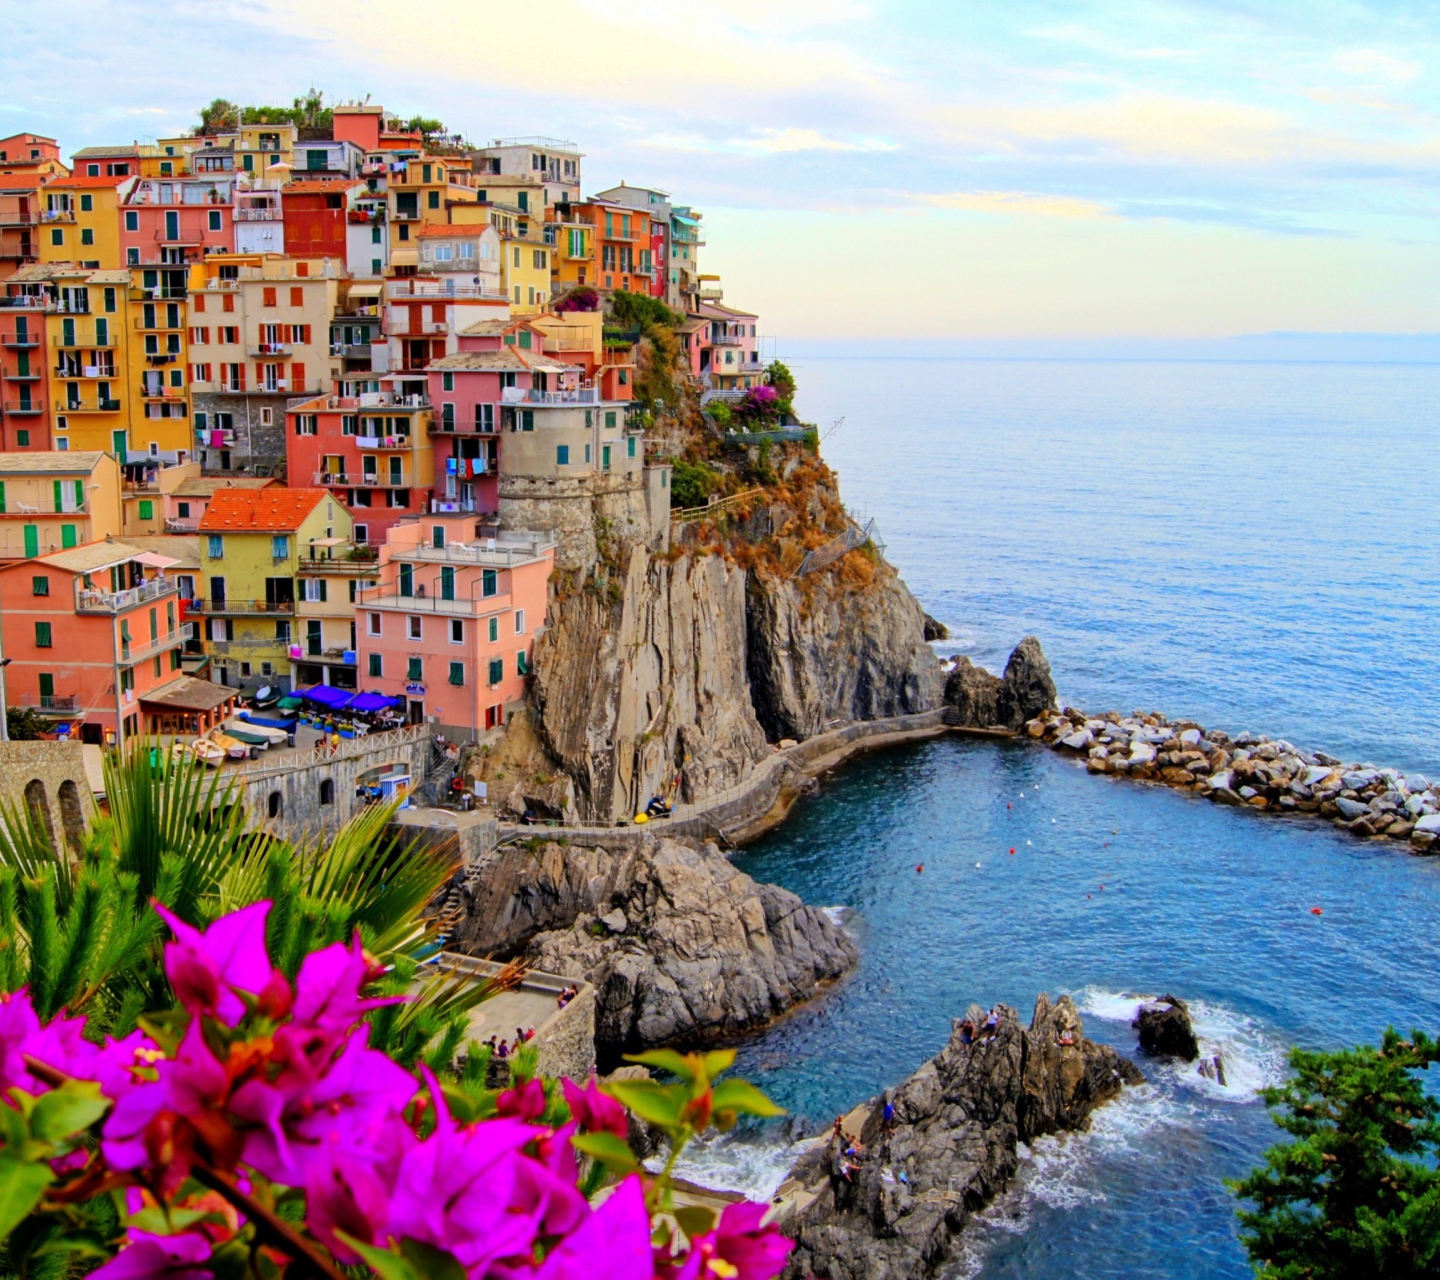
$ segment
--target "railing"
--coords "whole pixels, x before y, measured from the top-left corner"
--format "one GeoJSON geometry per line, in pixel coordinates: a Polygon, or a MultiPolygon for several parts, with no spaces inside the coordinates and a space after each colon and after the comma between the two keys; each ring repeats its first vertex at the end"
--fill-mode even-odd
{"type": "MultiPolygon", "coordinates": [[[[508,610],[511,605],[511,594],[505,593],[482,597],[468,594],[448,599],[433,594],[401,595],[393,586],[367,589],[357,592],[357,604],[393,608],[412,613],[423,612],[460,616],[480,616],[498,610],[508,610]]],[[[417,591],[423,589],[417,584],[417,591]]]]}
{"type": "Polygon", "coordinates": [[[286,751],[278,758],[260,760],[226,769],[226,778],[244,779],[288,773],[315,764],[330,763],[364,755],[381,754],[431,738],[431,726],[417,723],[392,730],[375,730],[359,738],[341,739],[335,746],[325,741],[307,750],[286,751]]]}
{"type": "MultiPolygon", "coordinates": [[[[288,615],[294,613],[294,601],[242,600],[226,600],[218,602],[212,599],[198,598],[189,605],[189,611],[213,616],[236,615],[288,615]]],[[[266,644],[275,642],[266,640],[266,644]]]]}
{"type": "Polygon", "coordinates": [[[56,310],[55,302],[51,298],[28,294],[0,297],[0,308],[33,310],[45,312],[52,312],[56,310]]]}
{"type": "Polygon", "coordinates": [[[388,331],[388,336],[404,338],[408,337],[441,336],[448,334],[450,326],[446,321],[425,321],[418,325],[408,322],[404,324],[397,323],[391,326],[388,331]]]}
{"type": "Polygon", "coordinates": [[[126,662],[139,662],[172,648],[191,639],[193,634],[193,624],[185,623],[153,640],[148,640],[138,644],[121,642],[120,660],[126,662]]]}
{"type": "Polygon", "coordinates": [[[194,533],[198,531],[199,519],[166,518],[164,524],[166,533],[183,534],[194,533]]]}
{"type": "Polygon", "coordinates": [[[9,371],[2,373],[5,380],[13,382],[38,382],[43,375],[38,369],[27,372],[9,371]]]}
{"type": "Polygon", "coordinates": [[[58,508],[51,498],[39,503],[28,503],[11,497],[5,506],[0,509],[0,515],[47,516],[66,515],[87,516],[91,514],[88,502],[72,507],[66,507],[63,502],[58,508]]]}
{"type": "Polygon", "coordinates": [[[502,404],[538,404],[551,405],[574,404],[598,404],[602,402],[599,390],[593,387],[554,391],[545,391],[527,388],[507,387],[501,389],[502,404]]]}
{"type": "Polygon", "coordinates": [[[314,484],[321,487],[396,488],[409,488],[413,486],[408,472],[403,470],[397,475],[388,470],[384,472],[363,472],[358,473],[325,471],[315,473],[314,484]]]}
{"type": "Polygon", "coordinates": [[[347,358],[358,358],[362,357],[369,358],[372,353],[370,343],[332,343],[330,347],[330,353],[332,357],[347,358]]]}
{"type": "Polygon", "coordinates": [[[189,290],[184,286],[132,286],[128,288],[128,296],[130,301],[184,301],[188,296],[189,290]]]}
{"type": "Polygon", "coordinates": [[[292,354],[292,344],[285,342],[279,343],[260,343],[247,345],[247,355],[251,357],[268,356],[280,356],[292,354]]]}
{"type": "Polygon", "coordinates": [[[69,714],[82,709],[81,699],[76,695],[36,694],[25,692],[19,695],[17,705],[42,711],[69,714]]]}
{"type": "Polygon", "coordinates": [[[357,448],[364,450],[407,450],[412,447],[413,439],[409,434],[403,435],[377,437],[365,436],[357,436],[352,439],[357,448]]]}
{"type": "Polygon", "coordinates": [[[311,557],[302,555],[297,562],[296,569],[297,575],[353,574],[359,575],[374,574],[378,571],[378,547],[367,556],[311,557]]]}
{"type": "Polygon", "coordinates": [[[447,281],[424,281],[416,279],[392,280],[386,282],[386,297],[390,300],[402,298],[419,298],[439,300],[455,297],[502,300],[509,301],[505,293],[485,289],[478,285],[447,281]]]}
{"type": "Polygon", "coordinates": [[[237,208],[234,212],[233,217],[236,222],[259,222],[282,221],[282,210],[269,208],[237,208]]]}
{"type": "Polygon", "coordinates": [[[0,345],[18,348],[32,348],[40,346],[40,339],[38,335],[27,334],[21,335],[16,333],[0,334],[0,345]]]}
{"type": "MultiPolygon", "coordinates": [[[[147,322],[144,316],[136,317],[132,325],[136,330],[150,332],[161,330],[179,331],[185,328],[185,316],[183,311],[178,312],[173,323],[168,322],[158,310],[153,322],[147,322]]],[[[180,354],[174,352],[158,354],[180,354]]]]}
{"type": "MultiPolygon", "coordinates": [[[[72,366],[61,365],[54,368],[54,375],[67,380],[96,379],[114,380],[117,376],[114,366],[98,365],[72,366]]],[[[12,378],[17,375],[5,375],[12,378]]]]}
{"type": "Polygon", "coordinates": [[[21,415],[38,414],[43,413],[43,405],[31,402],[13,401],[6,400],[2,403],[5,414],[21,415]]]}
{"type": "Polygon", "coordinates": [[[754,488],[723,498],[713,498],[706,506],[673,510],[670,515],[672,523],[686,524],[706,519],[725,510],[754,499],[764,493],[763,488],[754,488]]]}
{"type": "Polygon", "coordinates": [[[431,514],[471,514],[479,510],[479,505],[474,499],[446,498],[431,499],[429,510],[431,514]]]}
{"type": "Polygon", "coordinates": [[[55,210],[42,210],[39,217],[42,223],[75,222],[75,210],[63,209],[55,210]]]}
{"type": "Polygon", "coordinates": [[[703,406],[716,401],[737,401],[744,398],[747,393],[747,389],[739,388],[730,389],[708,389],[702,392],[699,403],[703,406]]]}
{"type": "Polygon", "coordinates": [[[77,613],[113,614],[147,602],[160,599],[178,593],[178,582],[174,579],[156,578],[137,586],[116,592],[109,592],[93,589],[81,589],[78,594],[77,613]]]}
{"type": "Polygon", "coordinates": [[[871,520],[863,527],[851,519],[843,532],[823,545],[808,552],[793,576],[797,578],[824,568],[838,560],[851,551],[876,538],[875,520],[871,520]]]}
{"type": "Polygon", "coordinates": [[[466,543],[448,543],[442,547],[436,547],[426,541],[414,548],[396,549],[394,559],[401,561],[418,561],[428,563],[471,564],[494,568],[504,568],[529,562],[554,545],[555,537],[551,534],[540,538],[529,538],[522,541],[509,538],[482,539],[466,543]],[[493,548],[488,545],[492,540],[495,544],[493,548]]]}
{"type": "Polygon", "coordinates": [[[718,346],[738,346],[742,345],[742,338],[730,335],[712,337],[711,344],[718,346]]]}

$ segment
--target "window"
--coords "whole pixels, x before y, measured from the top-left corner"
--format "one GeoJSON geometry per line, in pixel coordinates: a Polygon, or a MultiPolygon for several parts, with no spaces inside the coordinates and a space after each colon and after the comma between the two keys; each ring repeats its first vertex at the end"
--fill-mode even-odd
{"type": "Polygon", "coordinates": [[[320,782],[319,793],[319,805],[324,806],[334,805],[335,787],[333,779],[325,779],[320,782]]]}
{"type": "Polygon", "coordinates": [[[86,212],[93,212],[93,196],[90,194],[82,194],[80,197],[80,210],[86,212]]]}
{"type": "Polygon", "coordinates": [[[611,444],[602,444],[602,470],[607,471],[611,468],[611,444]]]}
{"type": "Polygon", "coordinates": [[[291,640],[292,636],[291,629],[291,624],[288,619],[276,620],[275,629],[275,640],[279,642],[288,644],[291,640]]]}
{"type": "Polygon", "coordinates": [[[52,627],[50,622],[44,622],[36,621],[35,626],[35,647],[40,648],[47,648],[52,647],[52,627]]]}
{"type": "Polygon", "coordinates": [[[418,616],[411,616],[407,618],[407,634],[409,639],[414,640],[418,640],[422,639],[422,619],[418,616]]]}
{"type": "Polygon", "coordinates": [[[517,651],[516,660],[516,669],[518,675],[523,676],[530,674],[528,654],[525,650],[517,651]]]}
{"type": "Polygon", "coordinates": [[[449,392],[454,391],[454,377],[452,372],[444,372],[442,375],[442,390],[449,392]]]}
{"type": "Polygon", "coordinates": [[[80,234],[82,246],[93,246],[94,242],[94,233],[93,228],[81,228],[80,234]]]}
{"type": "Polygon", "coordinates": [[[464,624],[462,619],[450,619],[449,632],[450,643],[455,644],[464,644],[464,624]]]}
{"type": "Polygon", "coordinates": [[[502,682],[504,678],[504,665],[503,658],[495,658],[490,660],[488,667],[488,680],[490,685],[496,685],[502,682]]]}
{"type": "Polygon", "coordinates": [[[373,612],[368,614],[367,634],[374,636],[379,636],[382,632],[381,614],[373,612]]]}
{"type": "Polygon", "coordinates": [[[58,228],[52,229],[50,238],[52,246],[61,247],[64,243],[64,237],[63,230],[58,228]]]}
{"type": "Polygon", "coordinates": [[[570,450],[568,445],[558,445],[556,449],[556,463],[560,466],[565,466],[569,464],[569,454],[570,450]]]}
{"type": "Polygon", "coordinates": [[[290,552],[290,546],[289,537],[285,535],[277,535],[272,537],[272,558],[277,559],[288,559],[290,552]]]}
{"type": "Polygon", "coordinates": [[[312,414],[297,414],[295,434],[299,436],[314,436],[318,434],[318,415],[312,414]]]}
{"type": "Polygon", "coordinates": [[[125,230],[128,232],[134,232],[139,230],[139,222],[138,211],[126,211],[124,216],[125,220],[125,230]]]}
{"type": "Polygon", "coordinates": [[[32,595],[39,597],[50,596],[48,576],[34,576],[32,579],[32,595]]]}
{"type": "Polygon", "coordinates": [[[138,507],[138,518],[141,520],[149,520],[153,519],[153,501],[148,499],[139,500],[138,507]]]}
{"type": "Polygon", "coordinates": [[[211,232],[219,232],[223,229],[222,214],[220,211],[210,211],[208,215],[208,227],[211,232]]]}
{"type": "Polygon", "coordinates": [[[221,535],[212,534],[208,536],[208,556],[212,559],[218,559],[223,558],[223,539],[221,535]]]}
{"type": "Polygon", "coordinates": [[[525,630],[525,612],[522,608],[514,611],[514,629],[516,634],[524,634],[525,630]]]}
{"type": "Polygon", "coordinates": [[[449,684],[455,686],[464,686],[464,663],[459,661],[451,661],[449,664],[449,684]]]}
{"type": "Polygon", "coordinates": [[[16,435],[18,447],[27,447],[30,443],[30,434],[28,429],[17,429],[16,435]]]}
{"type": "Polygon", "coordinates": [[[488,597],[498,594],[498,571],[491,569],[483,569],[482,574],[482,596],[488,597]]]}
{"type": "Polygon", "coordinates": [[[368,673],[370,677],[379,678],[383,677],[383,670],[382,655],[379,653],[370,653],[368,656],[368,673]]]}
{"type": "Polygon", "coordinates": [[[299,308],[304,306],[304,289],[300,286],[292,286],[290,289],[290,306],[299,308]]]}
{"type": "Polygon", "coordinates": [[[627,456],[633,459],[636,455],[636,437],[630,436],[627,442],[627,456]]]}
{"type": "Polygon", "coordinates": [[[491,644],[498,642],[499,634],[499,618],[492,616],[488,621],[488,638],[491,644]]]}
{"type": "Polygon", "coordinates": [[[423,680],[423,660],[419,657],[412,656],[408,659],[407,672],[407,679],[416,682],[423,680]]]}
{"type": "Polygon", "coordinates": [[[266,307],[273,307],[277,305],[277,289],[274,287],[263,287],[262,294],[262,305],[266,307]]]}

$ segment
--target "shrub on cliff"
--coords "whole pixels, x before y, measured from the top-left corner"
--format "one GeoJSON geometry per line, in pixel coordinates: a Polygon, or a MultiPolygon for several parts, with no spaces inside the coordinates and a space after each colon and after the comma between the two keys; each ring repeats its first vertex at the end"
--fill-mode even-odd
{"type": "Polygon", "coordinates": [[[698,507],[704,504],[710,495],[716,491],[721,483],[720,473],[705,463],[677,460],[673,465],[671,481],[671,501],[674,508],[698,507]]]}
{"type": "Polygon", "coordinates": [[[615,323],[624,328],[645,328],[651,325],[661,325],[672,329],[680,323],[682,318],[662,301],[647,294],[625,290],[616,290],[610,295],[609,304],[610,316],[615,323]]]}
{"type": "Polygon", "coordinates": [[[1269,1149],[1264,1166],[1229,1187],[1257,1208],[1239,1211],[1244,1243],[1259,1276],[1267,1280],[1350,1280],[1354,1277],[1434,1277],[1440,1271],[1440,1105],[1416,1074],[1440,1060],[1440,1044],[1417,1031],[1405,1041],[1391,1028],[1378,1049],[1367,1046],[1335,1052],[1291,1051],[1290,1063],[1296,1075],[1282,1087],[1265,1090],[1263,1097],[1277,1125],[1294,1139],[1269,1149]]]}
{"type": "Polygon", "coordinates": [[[787,365],[777,359],[767,366],[766,377],[768,384],[775,389],[777,396],[784,402],[792,402],[797,388],[794,377],[787,365]]]}

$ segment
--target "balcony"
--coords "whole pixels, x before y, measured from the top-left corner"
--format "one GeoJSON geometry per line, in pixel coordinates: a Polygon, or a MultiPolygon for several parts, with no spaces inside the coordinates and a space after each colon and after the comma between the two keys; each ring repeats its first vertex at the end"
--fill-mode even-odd
{"type": "Polygon", "coordinates": [[[39,403],[5,400],[3,404],[3,410],[6,415],[22,416],[27,415],[38,415],[44,413],[44,405],[39,403]]]}
{"type": "Polygon", "coordinates": [[[332,357],[347,359],[370,359],[372,355],[371,344],[367,343],[331,343],[330,352],[332,357]]]}
{"type": "Polygon", "coordinates": [[[181,301],[186,299],[189,291],[183,286],[167,286],[144,287],[132,286],[127,289],[129,301],[181,301]]]}
{"type": "Polygon", "coordinates": [[[136,330],[153,332],[159,330],[166,330],[177,331],[186,327],[184,322],[185,318],[183,313],[177,306],[177,313],[173,323],[167,321],[158,311],[153,321],[148,322],[144,316],[136,317],[132,325],[136,330]]]}
{"type": "Polygon", "coordinates": [[[38,370],[32,370],[28,372],[11,371],[0,374],[5,380],[15,382],[38,382],[42,375],[38,370]]]}
{"type": "Polygon", "coordinates": [[[432,321],[419,322],[419,324],[398,322],[388,327],[388,336],[403,338],[416,338],[430,336],[446,336],[451,329],[447,321],[432,321]]]}
{"type": "Polygon", "coordinates": [[[69,380],[79,380],[94,379],[115,380],[117,376],[115,368],[109,365],[59,365],[54,368],[54,375],[58,378],[69,380]]]}
{"type": "Polygon", "coordinates": [[[342,553],[332,557],[301,555],[297,561],[296,574],[302,576],[319,576],[343,574],[372,575],[378,571],[379,549],[353,545],[349,549],[335,548],[342,553]]]}
{"type": "Polygon", "coordinates": [[[277,208],[237,208],[233,215],[235,222],[277,222],[282,220],[281,210],[277,208]]]}
{"type": "Polygon", "coordinates": [[[69,209],[41,210],[40,219],[41,223],[50,223],[75,222],[75,211],[69,209]]]}
{"type": "Polygon", "coordinates": [[[166,533],[181,534],[191,534],[198,532],[199,519],[166,518],[164,525],[166,533]]]}
{"type": "Polygon", "coordinates": [[[189,611],[210,616],[283,616],[294,615],[294,600],[269,601],[265,600],[227,600],[218,602],[212,599],[197,598],[189,606],[189,611]]]}
{"type": "Polygon", "coordinates": [[[88,614],[115,614],[142,604],[174,595],[178,592],[178,582],[174,579],[156,578],[131,588],[115,592],[110,592],[93,589],[81,589],[78,594],[77,613],[88,614]]]}
{"type": "Polygon", "coordinates": [[[711,345],[718,346],[738,346],[742,345],[743,339],[737,336],[724,335],[722,336],[714,336],[711,340],[711,345]]]}
{"type": "Polygon", "coordinates": [[[63,716],[73,715],[85,709],[78,695],[39,694],[23,692],[18,695],[17,706],[37,710],[42,714],[54,714],[63,716]]]}
{"type": "Polygon", "coordinates": [[[251,357],[278,356],[286,356],[291,354],[293,349],[290,343],[269,342],[246,345],[247,355],[251,357]]]}
{"type": "Polygon", "coordinates": [[[40,345],[40,335],[10,333],[8,334],[0,334],[0,346],[11,348],[33,349],[40,345]]]}
{"type": "Polygon", "coordinates": [[[18,295],[0,297],[0,308],[31,310],[45,312],[52,312],[56,310],[56,305],[53,299],[35,294],[22,294],[18,295]]]}
{"type": "Polygon", "coordinates": [[[394,585],[360,590],[357,594],[357,604],[367,607],[389,608],[414,613],[429,612],[444,615],[482,617],[494,612],[510,609],[512,599],[510,593],[471,597],[468,593],[462,597],[447,599],[427,593],[423,584],[415,584],[415,595],[402,595],[394,585]]]}
{"type": "Polygon", "coordinates": [[[503,533],[494,537],[488,537],[467,543],[448,543],[442,547],[436,547],[426,541],[413,548],[398,549],[393,553],[396,560],[404,562],[475,565],[487,568],[507,568],[531,562],[552,544],[548,538],[510,536],[503,533]]]}
{"type": "Polygon", "coordinates": [[[37,503],[30,503],[11,497],[0,511],[0,516],[19,516],[29,518],[40,516],[88,516],[92,513],[88,502],[68,507],[63,501],[58,507],[51,496],[45,500],[37,503]]]}
{"type": "Polygon", "coordinates": [[[313,484],[320,487],[389,488],[413,488],[409,472],[403,469],[398,474],[394,472],[363,471],[359,473],[344,471],[323,471],[315,473],[313,484]]]}
{"type": "Polygon", "coordinates": [[[431,499],[428,510],[433,514],[473,514],[482,509],[481,504],[473,499],[449,498],[431,499]]]}
{"type": "Polygon", "coordinates": [[[502,404],[531,404],[552,405],[597,404],[602,403],[599,391],[593,387],[554,391],[511,387],[502,389],[502,404]]]}
{"type": "Polygon", "coordinates": [[[412,437],[408,435],[378,437],[362,436],[353,437],[354,445],[363,450],[409,450],[412,446],[412,437]]]}
{"type": "Polygon", "coordinates": [[[421,216],[418,210],[401,210],[397,209],[390,214],[390,220],[402,223],[418,222],[421,216]]]}
{"type": "Polygon", "coordinates": [[[466,298],[508,300],[508,296],[503,292],[488,291],[477,285],[460,283],[448,280],[444,281],[413,279],[392,279],[386,281],[386,296],[388,300],[407,298],[442,300],[450,298],[466,298]]]}
{"type": "Polygon", "coordinates": [[[193,638],[193,624],[185,623],[153,640],[125,642],[122,638],[119,657],[122,662],[138,662],[155,656],[193,638]]]}
{"type": "Polygon", "coordinates": [[[723,288],[706,286],[700,288],[696,291],[699,299],[703,301],[721,301],[723,298],[723,288]]]}

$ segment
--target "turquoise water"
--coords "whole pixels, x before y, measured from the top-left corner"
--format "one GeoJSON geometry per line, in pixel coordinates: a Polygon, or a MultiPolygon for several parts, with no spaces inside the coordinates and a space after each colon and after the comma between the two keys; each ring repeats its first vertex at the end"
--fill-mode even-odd
{"type": "MultiPolygon", "coordinates": [[[[1223,1089],[1184,1068],[1143,1063],[1151,1082],[1100,1113],[1090,1133],[1031,1152],[1020,1184],[969,1233],[956,1273],[986,1277],[1169,1277],[1199,1280],[1249,1276],[1223,1179],[1242,1175],[1277,1136],[1256,1091],[1281,1079],[1290,1045],[1335,1046],[1375,1038],[1387,1024],[1440,1028],[1439,860],[1413,858],[1393,843],[1360,843],[1316,822],[1271,819],[1156,788],[1091,776],[1042,747],[945,740],[863,757],[827,779],[782,828],[736,858],[746,871],[836,910],[860,943],[861,964],[851,979],[741,1049],[741,1068],[812,1127],[907,1075],[944,1043],[951,1019],[971,1001],[1014,1003],[1027,1018],[1038,991],[1073,993],[1091,1035],[1133,1052],[1129,1017],[1137,997],[1170,991],[1191,1001],[1205,1048],[1225,1057],[1230,1082],[1223,1089]]],[[[1436,718],[1440,680],[1433,619],[1440,596],[1440,465],[1435,448],[1440,369],[1372,366],[1281,366],[797,360],[806,417],[846,421],[824,444],[852,507],[878,517],[891,560],[956,639],[938,646],[998,666],[1022,632],[1041,635],[1063,695],[1089,709],[1151,707],[1229,728],[1264,731],[1347,756],[1440,773],[1436,718]]],[[[788,1163],[787,1134],[774,1128],[723,1140],[696,1157],[696,1174],[764,1193],[788,1163]]]]}

